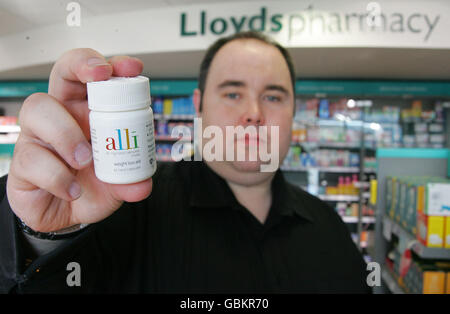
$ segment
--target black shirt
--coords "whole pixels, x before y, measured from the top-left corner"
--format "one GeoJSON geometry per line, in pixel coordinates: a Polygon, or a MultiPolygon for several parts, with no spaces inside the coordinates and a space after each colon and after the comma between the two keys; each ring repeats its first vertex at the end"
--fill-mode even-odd
{"type": "Polygon", "coordinates": [[[286,182],[281,172],[277,172],[272,182],[273,202],[266,220],[263,225],[245,208],[239,204],[225,181],[202,162],[183,162],[160,165],[153,179],[153,191],[150,197],[138,203],[126,203],[111,216],[100,222],[89,226],[79,234],[51,252],[35,259],[30,265],[24,266],[25,252],[18,227],[5,195],[6,177],[2,178],[3,201],[0,207],[0,292],[38,293],[45,292],[122,292],[171,293],[291,293],[340,292],[365,293],[370,291],[366,283],[366,264],[351,238],[346,226],[335,211],[319,199],[286,182]],[[81,286],[69,287],[65,281],[69,273],[66,266],[71,262],[78,262],[81,270],[81,286]]]}

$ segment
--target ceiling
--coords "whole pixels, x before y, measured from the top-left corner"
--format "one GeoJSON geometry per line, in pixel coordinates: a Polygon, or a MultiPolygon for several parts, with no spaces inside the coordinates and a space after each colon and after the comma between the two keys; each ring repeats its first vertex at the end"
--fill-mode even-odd
{"type": "MultiPolygon", "coordinates": [[[[297,77],[302,78],[336,79],[340,78],[347,79],[396,79],[419,80],[450,80],[450,53],[446,50],[414,49],[354,48],[296,48],[290,50],[295,63],[297,77]]],[[[180,59],[180,53],[162,53],[147,55],[137,55],[145,64],[143,73],[153,78],[196,78],[199,70],[199,65],[203,56],[204,51],[184,51],[180,59]]],[[[47,79],[52,65],[48,64],[0,72],[0,80],[47,79]]]]}
{"type": "MultiPolygon", "coordinates": [[[[381,48],[290,48],[296,67],[296,73],[299,78],[324,78],[331,79],[342,78],[375,79],[450,80],[450,55],[449,50],[441,49],[403,49],[381,48]]],[[[66,7],[68,1],[46,0],[0,0],[0,37],[61,22],[65,15],[56,14],[66,7]]],[[[142,59],[145,65],[143,73],[154,78],[196,78],[204,51],[189,51],[181,53],[156,53],[136,56],[142,59]]],[[[144,9],[218,2],[224,2],[224,0],[131,0],[124,1],[100,0],[91,1],[86,0],[76,0],[83,8],[85,16],[95,16],[120,12],[144,9]]],[[[48,79],[52,64],[42,64],[0,72],[0,80],[43,79],[48,79]]],[[[240,0],[230,0],[236,3],[240,0]]]]}

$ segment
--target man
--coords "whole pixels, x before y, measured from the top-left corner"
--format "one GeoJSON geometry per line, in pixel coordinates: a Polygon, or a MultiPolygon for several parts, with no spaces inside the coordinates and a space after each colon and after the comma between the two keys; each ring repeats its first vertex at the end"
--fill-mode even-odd
{"type": "MultiPolygon", "coordinates": [[[[111,76],[136,76],[142,71],[142,64],[137,58],[115,57],[107,61],[98,52],[88,49],[77,49],[64,54],[56,63],[51,73],[48,94],[36,94],[26,98],[20,115],[21,133],[16,146],[9,176],[3,179],[3,199],[0,209],[0,291],[5,292],[85,292],[232,293],[367,292],[365,264],[343,223],[335,211],[319,200],[285,181],[281,172],[260,172],[263,161],[184,161],[167,165],[159,165],[153,180],[127,185],[102,184],[94,175],[89,137],[88,113],[85,82],[107,79],[111,76]],[[72,267],[79,267],[80,276],[71,281],[69,277],[72,267]]],[[[294,105],[294,72],[291,60],[286,50],[261,34],[248,32],[221,39],[210,47],[202,63],[198,88],[194,93],[194,104],[204,128],[215,125],[225,132],[226,126],[278,126],[278,137],[269,132],[266,142],[276,141],[281,162],[289,149],[294,105]]],[[[260,138],[248,136],[233,142],[243,141],[247,152],[260,138]]]]}

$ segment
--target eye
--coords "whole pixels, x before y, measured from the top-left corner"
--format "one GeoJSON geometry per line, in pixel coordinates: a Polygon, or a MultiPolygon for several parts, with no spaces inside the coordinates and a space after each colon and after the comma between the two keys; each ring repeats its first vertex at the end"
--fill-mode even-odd
{"type": "Polygon", "coordinates": [[[225,97],[229,99],[235,100],[239,99],[239,94],[237,93],[229,93],[225,94],[225,97]]]}
{"type": "Polygon", "coordinates": [[[281,97],[273,95],[266,95],[264,98],[270,102],[279,102],[281,101],[281,97]]]}

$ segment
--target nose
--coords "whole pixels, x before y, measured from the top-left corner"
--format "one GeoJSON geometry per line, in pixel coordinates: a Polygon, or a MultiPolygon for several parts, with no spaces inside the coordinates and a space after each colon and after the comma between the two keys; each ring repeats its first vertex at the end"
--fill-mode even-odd
{"type": "Polygon", "coordinates": [[[244,107],[245,109],[242,115],[241,114],[240,124],[245,126],[250,125],[264,125],[265,121],[264,114],[262,110],[261,111],[261,106],[257,100],[249,100],[244,107]]]}

